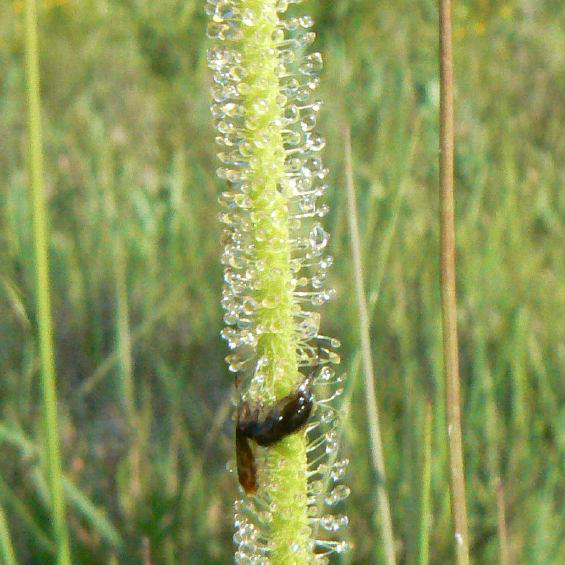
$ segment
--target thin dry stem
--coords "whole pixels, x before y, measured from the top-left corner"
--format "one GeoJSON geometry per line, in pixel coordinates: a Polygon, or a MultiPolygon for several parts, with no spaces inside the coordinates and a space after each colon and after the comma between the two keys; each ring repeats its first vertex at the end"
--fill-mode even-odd
{"type": "Polygon", "coordinates": [[[457,324],[455,249],[454,208],[454,183],[453,179],[454,157],[453,61],[452,57],[451,6],[450,0],[439,0],[440,56],[440,199],[441,247],[441,284],[445,393],[448,440],[451,504],[455,533],[456,556],[458,565],[469,565],[469,546],[465,490],[460,405],[460,391],[457,324]]]}
{"type": "Polygon", "coordinates": [[[394,545],[394,536],[388,496],[386,488],[384,455],[380,428],[374,374],[374,368],[370,344],[369,317],[363,283],[363,274],[360,239],[356,207],[352,165],[351,137],[349,127],[344,131],[345,149],[345,163],[348,209],[348,219],[354,271],[355,287],[359,316],[359,326],[361,341],[362,358],[365,376],[364,380],[367,412],[370,436],[372,461],[378,480],[376,490],[377,502],[383,539],[386,565],[396,565],[396,559],[394,545]]]}
{"type": "Polygon", "coordinates": [[[508,532],[506,516],[504,486],[499,477],[496,484],[497,504],[497,514],[499,545],[499,561],[500,565],[512,565],[512,562],[508,532]]]}

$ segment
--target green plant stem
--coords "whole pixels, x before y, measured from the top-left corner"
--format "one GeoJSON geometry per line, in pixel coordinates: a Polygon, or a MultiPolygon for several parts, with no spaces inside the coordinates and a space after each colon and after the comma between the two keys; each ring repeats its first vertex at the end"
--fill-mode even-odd
{"type": "Polygon", "coordinates": [[[106,217],[109,229],[113,271],[115,284],[116,315],[115,325],[116,345],[119,361],[118,365],[119,369],[119,396],[127,419],[130,437],[130,447],[128,456],[129,468],[129,494],[127,498],[127,511],[131,512],[136,505],[142,490],[141,481],[141,459],[139,419],[135,402],[135,392],[134,388],[132,342],[128,301],[127,276],[127,259],[121,235],[119,229],[117,202],[115,197],[114,174],[114,165],[111,152],[108,148],[104,147],[100,158],[101,176],[106,217]]]}
{"type": "Polygon", "coordinates": [[[45,447],[53,526],[58,548],[58,565],[70,565],[71,561],[62,483],[62,469],[59,444],[55,369],[49,283],[47,236],[47,215],[43,182],[43,166],[41,126],[40,90],[36,4],[36,0],[26,0],[25,51],[27,86],[29,138],[29,165],[31,185],[31,203],[33,218],[33,233],[36,281],[36,300],[41,368],[42,393],[45,433],[45,447]]]}
{"type": "Polygon", "coordinates": [[[56,553],[56,547],[50,538],[46,535],[37,521],[37,517],[33,513],[25,504],[22,500],[8,485],[0,474],[0,504],[10,509],[18,523],[22,526],[42,551],[55,555],[56,553]]]}
{"type": "MultiPolygon", "coordinates": [[[[257,321],[265,327],[275,330],[264,332],[259,339],[257,350],[259,357],[265,360],[264,370],[266,386],[278,400],[294,390],[302,378],[298,370],[293,301],[294,286],[291,268],[291,247],[287,198],[277,189],[283,184],[285,155],[281,128],[269,128],[269,124],[282,120],[281,109],[277,99],[280,94],[276,67],[278,63],[273,37],[278,21],[274,0],[242,0],[241,13],[249,10],[259,18],[259,24],[244,32],[242,43],[242,67],[257,69],[257,76],[244,102],[248,122],[257,124],[254,131],[248,130],[252,154],[249,159],[254,165],[250,180],[252,188],[252,207],[257,219],[252,228],[257,261],[266,265],[264,270],[258,270],[257,321]],[[272,59],[257,63],[263,59],[266,47],[272,48],[272,59]],[[269,130],[269,143],[263,143],[257,138],[269,130]],[[264,106],[260,112],[256,106],[259,99],[264,106]],[[271,18],[264,17],[265,12],[273,14],[271,18]]],[[[271,500],[272,520],[270,529],[271,565],[306,565],[311,559],[307,509],[307,473],[306,438],[304,433],[297,433],[287,438],[266,450],[264,462],[259,469],[260,489],[266,489],[271,500]]]]}
{"type": "Polygon", "coordinates": [[[376,495],[382,533],[386,565],[396,565],[394,536],[390,508],[386,486],[386,481],[384,455],[381,434],[374,376],[374,368],[371,350],[368,309],[364,289],[360,239],[354,189],[350,130],[348,128],[344,133],[345,149],[345,165],[349,224],[355,289],[359,316],[359,325],[361,340],[361,351],[365,377],[364,382],[367,416],[370,437],[372,462],[377,476],[376,495]]]}
{"type": "Polygon", "coordinates": [[[7,522],[4,511],[0,504],[0,563],[7,565],[17,565],[17,561],[15,555],[7,522]]]}
{"type": "Polygon", "coordinates": [[[425,411],[424,418],[423,451],[423,460],[421,484],[420,525],[419,555],[418,560],[418,565],[429,565],[429,545],[431,521],[431,493],[432,471],[433,409],[431,403],[427,403],[425,411]]]}
{"type": "Polygon", "coordinates": [[[456,561],[458,565],[469,565],[469,546],[465,489],[463,453],[461,423],[459,364],[458,353],[456,287],[454,197],[454,119],[453,96],[453,71],[451,17],[451,0],[440,0],[439,5],[440,55],[440,149],[439,164],[440,168],[441,282],[444,373],[450,480],[451,506],[455,530],[456,561]]]}

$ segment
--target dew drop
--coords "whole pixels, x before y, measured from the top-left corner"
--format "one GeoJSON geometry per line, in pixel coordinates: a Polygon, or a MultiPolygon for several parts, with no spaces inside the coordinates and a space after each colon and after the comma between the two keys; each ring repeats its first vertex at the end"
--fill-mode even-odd
{"type": "Polygon", "coordinates": [[[279,51],[279,59],[283,64],[287,65],[295,62],[296,56],[294,50],[290,49],[283,49],[279,51]]]}
{"type": "Polygon", "coordinates": [[[309,491],[311,495],[315,496],[319,495],[323,492],[324,488],[324,484],[323,481],[319,480],[314,480],[316,481],[312,481],[309,485],[309,491]]]}
{"type": "Polygon", "coordinates": [[[233,5],[230,1],[221,1],[217,4],[213,19],[214,22],[222,22],[225,20],[230,20],[235,18],[239,13],[239,11],[233,5]]]}
{"type": "Polygon", "coordinates": [[[349,463],[349,459],[344,459],[339,461],[334,462],[330,474],[331,477],[334,482],[343,479],[346,473],[349,463]]]}
{"type": "Polygon", "coordinates": [[[350,544],[346,541],[341,541],[335,546],[335,550],[337,554],[342,554],[350,550],[350,544]]]}
{"type": "Polygon", "coordinates": [[[333,506],[344,500],[348,497],[350,493],[350,489],[345,485],[340,484],[334,487],[332,491],[327,495],[325,499],[325,503],[330,506],[333,506]]]}
{"type": "MultiPolygon", "coordinates": [[[[327,531],[336,532],[343,529],[347,527],[349,523],[348,517],[344,515],[332,516],[334,515],[326,515],[321,518],[320,523],[321,527],[327,531]]],[[[336,546],[336,552],[338,552],[337,545],[336,546]]]]}
{"type": "Polygon", "coordinates": [[[294,17],[295,18],[290,18],[286,21],[285,26],[287,30],[291,31],[295,31],[299,26],[299,19],[294,17]]]}
{"type": "Polygon", "coordinates": [[[315,114],[313,114],[303,118],[300,124],[301,129],[306,132],[313,130],[316,125],[317,119],[315,114]]]}
{"type": "Polygon", "coordinates": [[[312,27],[314,24],[313,18],[307,15],[300,17],[299,22],[300,22],[300,26],[306,29],[312,27]]]}
{"type": "Polygon", "coordinates": [[[325,425],[331,424],[335,419],[336,418],[335,413],[333,410],[325,410],[327,411],[323,412],[320,418],[321,422],[325,425]]]}
{"type": "Polygon", "coordinates": [[[314,32],[307,32],[297,38],[296,42],[298,47],[302,48],[306,47],[314,42],[316,35],[314,32]]]}
{"type": "Polygon", "coordinates": [[[299,117],[299,111],[296,105],[291,105],[287,107],[286,107],[284,111],[284,119],[287,125],[293,124],[294,123],[298,121],[299,117]]]}
{"type": "Polygon", "coordinates": [[[334,429],[326,434],[326,446],[325,450],[328,455],[332,456],[337,453],[338,447],[338,438],[337,433],[334,429]]]}
{"type": "Polygon", "coordinates": [[[330,381],[335,375],[335,371],[330,367],[325,366],[321,369],[318,374],[318,378],[323,381],[330,381]]]}
{"type": "Polygon", "coordinates": [[[223,35],[223,39],[233,41],[239,40],[243,38],[243,34],[241,30],[234,22],[230,22],[230,24],[224,32],[223,35]]]}
{"type": "Polygon", "coordinates": [[[303,74],[308,75],[317,74],[321,71],[323,66],[323,62],[322,55],[318,52],[309,55],[305,57],[299,67],[299,71],[303,74]]]}
{"type": "Polygon", "coordinates": [[[329,235],[324,229],[321,224],[316,224],[312,229],[309,235],[309,242],[313,252],[316,254],[321,252],[325,248],[329,241],[329,235]]]}
{"type": "Polygon", "coordinates": [[[207,36],[211,39],[223,39],[224,37],[223,35],[225,30],[229,29],[227,25],[213,21],[210,21],[207,26],[207,36]]]}
{"type": "Polygon", "coordinates": [[[312,151],[317,152],[322,150],[325,146],[325,138],[317,133],[307,133],[306,146],[312,151]]]}

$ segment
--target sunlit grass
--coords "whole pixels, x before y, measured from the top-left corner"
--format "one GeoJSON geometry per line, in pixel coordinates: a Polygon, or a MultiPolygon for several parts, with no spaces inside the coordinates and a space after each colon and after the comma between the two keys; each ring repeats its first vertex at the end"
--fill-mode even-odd
{"type": "MultiPolygon", "coordinates": [[[[143,536],[148,539],[153,563],[231,562],[231,503],[237,480],[224,469],[233,452],[232,423],[227,416],[231,379],[225,370],[220,332],[220,227],[215,221],[219,188],[208,104],[209,75],[205,65],[204,16],[198,2],[97,2],[82,0],[69,9],[41,11],[46,187],[49,202],[51,271],[62,448],[68,480],[104,514],[124,541],[123,549],[72,501],[68,521],[79,563],[138,563],[143,536]],[[120,387],[128,332],[137,426],[143,431],[140,500],[129,507],[131,433],[120,387]],[[128,264],[122,275],[115,270],[102,192],[103,150],[110,150],[120,239],[128,264]],[[124,287],[122,325],[120,345],[116,289],[124,287]]],[[[565,141],[561,125],[565,119],[564,8],[557,3],[513,3],[512,19],[497,11],[484,15],[480,2],[463,2],[470,20],[456,20],[470,30],[455,46],[457,98],[458,273],[465,447],[474,565],[498,562],[496,469],[504,485],[508,540],[517,561],[533,565],[565,562],[565,515],[560,499],[565,483],[559,464],[565,458],[563,405],[565,281],[563,242],[565,141]],[[473,33],[473,24],[485,20],[485,34],[473,33]]],[[[328,102],[322,110],[320,129],[329,140],[340,140],[342,123],[351,123],[362,248],[371,318],[372,353],[379,368],[377,385],[392,516],[400,563],[426,554],[419,536],[430,522],[429,564],[452,564],[447,485],[437,274],[437,83],[435,3],[346,1],[310,3],[327,64],[319,96],[328,102]],[[424,432],[424,407],[433,399],[432,430],[424,432]],[[422,489],[426,465],[430,468],[429,512],[422,489]]],[[[1,419],[10,432],[23,434],[35,449],[22,450],[1,434],[0,496],[17,562],[53,562],[53,538],[47,519],[48,508],[35,453],[43,441],[37,409],[39,353],[35,346],[34,279],[30,210],[25,199],[25,105],[21,15],[16,18],[11,3],[0,3],[0,136],[0,310],[1,419]]],[[[351,457],[349,514],[357,564],[383,562],[374,510],[361,380],[352,378],[350,419],[344,429],[351,457]]],[[[329,197],[333,253],[338,259],[331,281],[339,293],[326,318],[326,333],[342,338],[344,359],[355,360],[358,344],[342,180],[343,144],[330,142],[324,154],[332,173],[329,197]]]]}
{"type": "MultiPolygon", "coordinates": [[[[49,502],[53,533],[56,540],[58,565],[70,565],[71,561],[68,528],[66,520],[63,490],[63,472],[61,463],[54,349],[48,250],[49,237],[47,228],[48,220],[44,183],[43,156],[43,146],[41,124],[42,115],[41,110],[39,67],[39,55],[36,0],[27,0],[25,18],[25,59],[28,119],[29,198],[32,215],[32,224],[34,255],[36,316],[40,364],[42,408],[44,422],[42,443],[46,445],[42,455],[49,486],[49,502]]],[[[11,552],[6,550],[6,557],[12,558],[11,552]]]]}

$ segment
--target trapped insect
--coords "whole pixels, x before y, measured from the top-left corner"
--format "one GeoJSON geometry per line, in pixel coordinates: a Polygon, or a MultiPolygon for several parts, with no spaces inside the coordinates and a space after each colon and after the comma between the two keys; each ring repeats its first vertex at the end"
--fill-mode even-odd
{"type": "Polygon", "coordinates": [[[238,410],[236,429],[236,456],[239,481],[247,494],[255,494],[257,489],[256,468],[255,459],[248,440],[252,440],[262,447],[269,447],[301,429],[307,422],[312,410],[314,399],[306,380],[295,392],[281,399],[271,407],[264,418],[260,419],[261,410],[258,406],[252,409],[247,401],[241,403],[238,410]]]}
{"type": "Polygon", "coordinates": [[[254,455],[248,440],[237,425],[236,430],[236,452],[238,479],[246,494],[251,495],[255,495],[257,491],[257,470],[254,455]]]}

